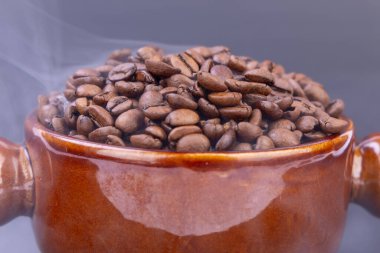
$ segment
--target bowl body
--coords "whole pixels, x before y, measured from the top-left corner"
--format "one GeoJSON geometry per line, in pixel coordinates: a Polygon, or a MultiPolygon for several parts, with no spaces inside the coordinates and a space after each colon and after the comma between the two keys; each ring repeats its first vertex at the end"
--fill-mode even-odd
{"type": "Polygon", "coordinates": [[[120,148],[78,140],[51,132],[41,126],[32,115],[26,122],[26,143],[35,175],[35,205],[33,217],[33,224],[37,241],[42,252],[89,252],[168,253],[181,252],[208,253],[259,252],[272,253],[337,252],[342,235],[348,206],[350,199],[354,139],[352,126],[346,133],[322,142],[292,148],[258,152],[234,153],[179,153],[120,148]]]}

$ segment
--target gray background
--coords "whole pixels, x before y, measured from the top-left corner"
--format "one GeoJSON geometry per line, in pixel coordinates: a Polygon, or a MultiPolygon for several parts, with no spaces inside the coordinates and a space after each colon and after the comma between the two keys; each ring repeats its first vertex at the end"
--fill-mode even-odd
{"type": "MultiPolygon", "coordinates": [[[[55,88],[58,84],[52,75],[62,66],[61,76],[71,63],[79,65],[98,60],[86,54],[83,58],[72,60],[79,54],[77,50],[93,43],[93,39],[107,36],[117,39],[156,41],[173,44],[223,44],[229,46],[235,54],[246,54],[262,60],[268,58],[285,65],[288,70],[304,72],[324,84],[331,96],[343,98],[347,104],[346,113],[356,121],[357,135],[360,139],[369,133],[380,130],[379,98],[380,90],[380,2],[376,0],[330,0],[308,1],[297,0],[281,1],[219,1],[215,0],[193,1],[170,0],[152,1],[142,0],[133,2],[119,0],[41,1],[35,3],[43,7],[47,15],[62,21],[77,32],[84,30],[79,41],[77,36],[57,36],[53,49],[61,49],[48,57],[49,66],[55,66],[48,76],[32,72],[25,68],[37,64],[26,64],[21,67],[16,64],[10,64],[12,53],[0,59],[0,135],[20,143],[23,139],[22,123],[24,116],[34,108],[37,94],[55,88]],[[55,55],[65,55],[73,53],[67,60],[57,59],[55,55]]],[[[380,222],[358,206],[351,205],[349,211],[347,225],[340,252],[349,253],[363,252],[370,253],[380,252],[380,222]]],[[[19,218],[0,228],[0,252],[38,252],[33,236],[29,218],[19,218]]],[[[0,44],[0,53],[6,54],[10,48],[22,51],[30,45],[22,40],[12,40],[12,31],[18,31],[18,22],[11,18],[2,20],[0,14],[0,27],[3,34],[11,36],[7,43],[0,44]]],[[[93,45],[88,48],[101,54],[106,49],[124,42],[99,39],[99,45],[93,45]],[[98,46],[103,43],[106,47],[98,46]]],[[[13,5],[21,5],[19,1],[8,1],[9,12],[17,16],[13,5]]],[[[42,41],[36,40],[35,35],[40,33],[33,33],[28,37],[36,45],[44,45],[42,41]]],[[[18,59],[30,60],[32,56],[28,54],[18,59]]]]}

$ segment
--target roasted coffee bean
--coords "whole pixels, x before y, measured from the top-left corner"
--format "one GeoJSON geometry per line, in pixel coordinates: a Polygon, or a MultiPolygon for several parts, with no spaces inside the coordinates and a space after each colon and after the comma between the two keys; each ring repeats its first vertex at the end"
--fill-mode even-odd
{"type": "Polygon", "coordinates": [[[198,101],[198,105],[200,110],[203,114],[205,116],[208,118],[215,118],[219,116],[219,112],[216,106],[210,103],[210,102],[203,98],[200,98],[198,101]]]}
{"type": "Polygon", "coordinates": [[[163,97],[161,93],[157,91],[148,91],[143,93],[139,100],[139,108],[142,110],[144,110],[150,107],[156,106],[163,105],[163,97]]]}
{"type": "Polygon", "coordinates": [[[236,145],[235,145],[232,150],[235,151],[251,151],[252,149],[252,145],[249,143],[240,143],[236,145]]]}
{"type": "Polygon", "coordinates": [[[239,92],[244,93],[254,93],[264,95],[269,95],[272,91],[272,89],[268,86],[266,84],[251,82],[240,81],[232,79],[228,79],[224,82],[228,87],[230,90],[239,92]]]}
{"type": "Polygon", "coordinates": [[[301,110],[297,107],[292,110],[284,112],[283,118],[288,119],[294,122],[295,121],[298,119],[301,114],[301,110]]]}
{"type": "Polygon", "coordinates": [[[75,100],[76,96],[76,93],[74,89],[65,89],[64,94],[65,98],[69,101],[71,101],[75,100]]]}
{"type": "Polygon", "coordinates": [[[133,135],[130,137],[130,141],[133,147],[149,149],[160,149],[162,146],[162,142],[158,139],[153,137],[153,136],[145,134],[139,134],[137,135],[133,135]]]}
{"type": "Polygon", "coordinates": [[[209,151],[210,147],[210,143],[208,139],[205,135],[197,133],[193,134],[190,134],[183,137],[177,142],[176,147],[176,151],[181,152],[204,152],[209,151]]]}
{"type": "Polygon", "coordinates": [[[165,141],[167,137],[167,135],[163,128],[162,128],[159,126],[153,125],[155,126],[149,126],[144,130],[146,134],[148,134],[152,136],[161,140],[161,141],[165,141]]]}
{"type": "Polygon", "coordinates": [[[284,111],[288,109],[293,103],[293,98],[289,96],[285,96],[283,97],[279,97],[275,98],[272,102],[276,103],[280,108],[280,109],[284,111]]]}
{"type": "Polygon", "coordinates": [[[132,51],[131,49],[127,48],[121,48],[123,49],[118,49],[111,52],[108,58],[109,59],[113,59],[118,61],[125,62],[127,61],[129,56],[131,55],[132,51]]]}
{"type": "Polygon", "coordinates": [[[109,80],[114,81],[112,82],[120,81],[125,80],[123,81],[129,80],[133,76],[137,69],[135,64],[133,63],[126,63],[115,66],[111,71],[110,71],[108,76],[109,80]]]}
{"type": "Polygon", "coordinates": [[[259,67],[259,62],[255,60],[250,60],[247,64],[247,69],[250,70],[255,69],[259,67]]]}
{"type": "Polygon", "coordinates": [[[263,136],[258,137],[255,147],[256,150],[264,150],[271,149],[275,148],[275,146],[271,138],[267,137],[269,136],[261,135],[263,136]]]}
{"type": "Polygon", "coordinates": [[[133,108],[133,104],[132,100],[124,96],[113,97],[107,104],[106,107],[109,112],[114,116],[117,116],[123,113],[128,110],[133,108]]]}
{"type": "Polygon", "coordinates": [[[166,85],[169,87],[178,87],[183,84],[189,87],[193,85],[194,83],[194,81],[184,75],[180,74],[176,74],[166,79],[165,80],[166,85]]]}
{"type": "Polygon", "coordinates": [[[109,145],[120,146],[122,147],[126,146],[126,145],[123,139],[122,139],[118,136],[112,135],[108,135],[106,140],[105,143],[109,145]]]}
{"type": "Polygon", "coordinates": [[[195,73],[199,71],[199,66],[196,60],[188,54],[186,53],[183,53],[179,54],[179,56],[184,63],[188,66],[193,73],[195,73]]]}
{"type": "Polygon", "coordinates": [[[178,89],[177,87],[166,87],[164,88],[159,91],[164,97],[169,94],[174,94],[172,93],[176,94],[178,89]]]}
{"type": "Polygon", "coordinates": [[[157,50],[156,48],[150,46],[146,46],[137,50],[137,54],[141,59],[145,61],[146,60],[150,59],[155,60],[161,60],[161,58],[162,58],[160,54],[157,50]]]}
{"type": "Polygon", "coordinates": [[[239,139],[243,142],[252,142],[256,139],[261,135],[263,134],[263,132],[261,128],[248,122],[240,122],[237,127],[237,132],[239,139]]]}
{"type": "Polygon", "coordinates": [[[297,130],[296,129],[296,125],[291,121],[287,119],[280,119],[275,121],[274,120],[271,124],[270,122],[269,129],[272,130],[270,129],[282,128],[287,129],[291,131],[297,130]]]}
{"type": "MultiPolygon", "coordinates": [[[[65,120],[67,125],[71,128],[75,128],[77,119],[79,114],[75,106],[76,105],[71,104],[65,108],[64,117],[65,120]]],[[[46,123],[46,118],[45,121],[46,123]]]]}
{"type": "Polygon", "coordinates": [[[241,93],[233,92],[213,92],[215,93],[210,93],[208,96],[209,101],[215,105],[218,106],[226,107],[231,106],[235,106],[240,104],[242,99],[242,95],[241,93]]]}
{"type": "Polygon", "coordinates": [[[145,87],[144,83],[140,82],[132,82],[118,81],[117,83],[116,81],[115,87],[118,93],[122,95],[126,96],[129,98],[135,98],[141,95],[144,91],[145,87]]]}
{"type": "Polygon", "coordinates": [[[296,123],[297,129],[305,133],[310,132],[315,129],[315,128],[319,123],[317,119],[311,116],[303,116],[299,118],[296,123]]]}
{"type": "Polygon", "coordinates": [[[110,135],[121,137],[122,134],[120,130],[112,126],[107,126],[105,127],[101,127],[96,129],[90,133],[89,134],[88,136],[89,140],[103,143],[107,141],[107,137],[110,135]]]}
{"type": "Polygon", "coordinates": [[[211,60],[213,59],[209,59],[207,60],[201,65],[200,72],[204,72],[209,73],[212,68],[214,65],[213,61],[211,60]]]}
{"type": "Polygon", "coordinates": [[[321,118],[319,121],[321,129],[326,133],[337,134],[335,133],[340,133],[347,128],[348,124],[348,122],[344,120],[335,118],[333,117],[327,117],[325,118],[321,118]]]}
{"type": "Polygon", "coordinates": [[[178,74],[182,71],[181,70],[172,66],[161,61],[151,60],[146,60],[145,63],[148,71],[152,74],[156,76],[165,77],[169,77],[173,75],[178,74]]]}
{"type": "MultiPolygon", "coordinates": [[[[38,117],[41,123],[45,125],[46,126],[50,126],[53,118],[59,115],[59,111],[57,107],[53,105],[48,104],[40,107],[38,111],[38,117]]],[[[67,108],[66,110],[68,110],[67,108]]]]}
{"type": "Polygon", "coordinates": [[[212,143],[214,143],[220,139],[225,132],[224,126],[219,123],[213,123],[209,122],[205,124],[204,125],[202,128],[205,135],[209,138],[212,143]]]}
{"type": "Polygon", "coordinates": [[[277,90],[278,90],[289,93],[289,94],[293,94],[293,88],[291,84],[289,83],[287,79],[279,78],[277,78],[273,84],[273,87],[277,88],[277,90]]]}
{"type": "Polygon", "coordinates": [[[236,134],[234,130],[232,129],[230,129],[226,131],[216,144],[215,147],[216,150],[219,151],[227,150],[231,148],[235,142],[236,140],[236,134]]]}
{"type": "Polygon", "coordinates": [[[198,104],[192,100],[183,96],[176,94],[168,94],[166,97],[167,100],[169,104],[172,108],[180,109],[181,108],[187,109],[196,110],[198,106],[198,104]]]}
{"type": "Polygon", "coordinates": [[[107,92],[114,93],[116,94],[117,92],[115,85],[110,81],[110,83],[107,83],[103,89],[103,93],[107,92]]]}
{"type": "Polygon", "coordinates": [[[258,109],[254,109],[252,112],[251,116],[249,120],[249,124],[250,122],[251,124],[259,126],[262,120],[262,114],[260,110],[258,109]]]}
{"type": "Polygon", "coordinates": [[[151,84],[147,84],[145,87],[144,92],[149,91],[160,91],[163,87],[160,85],[151,84]]]}
{"type": "Polygon", "coordinates": [[[329,96],[325,90],[320,86],[314,83],[308,83],[310,84],[305,87],[304,86],[304,91],[307,97],[312,101],[318,101],[322,103],[322,105],[327,106],[328,106],[330,100],[329,96]]]}
{"type": "Polygon", "coordinates": [[[61,134],[65,134],[68,130],[68,128],[64,118],[60,117],[54,117],[53,119],[52,117],[51,123],[53,130],[61,134]]]}
{"type": "Polygon", "coordinates": [[[180,126],[175,128],[169,133],[168,140],[171,142],[175,142],[182,138],[183,137],[190,134],[201,133],[202,133],[202,130],[197,126],[193,125],[189,125],[187,126],[180,126]]]}
{"type": "Polygon", "coordinates": [[[232,129],[236,131],[237,129],[238,124],[237,123],[235,120],[231,120],[229,121],[224,123],[223,126],[225,130],[226,131],[230,129],[232,129]]]}
{"type": "Polygon", "coordinates": [[[227,87],[223,80],[219,77],[205,72],[199,72],[197,76],[198,78],[198,83],[204,88],[211,91],[218,92],[222,92],[227,90],[227,87]]]}
{"type": "Polygon", "coordinates": [[[263,68],[258,69],[248,70],[249,71],[245,72],[245,77],[250,81],[255,82],[268,84],[270,85],[274,83],[274,78],[272,74],[267,70],[263,68]]]}
{"type": "Polygon", "coordinates": [[[86,77],[82,77],[72,80],[71,84],[75,87],[78,87],[85,84],[90,84],[95,85],[101,87],[103,87],[105,84],[105,80],[103,77],[99,76],[84,76],[86,77]]]}
{"type": "Polygon", "coordinates": [[[198,114],[195,112],[191,110],[187,109],[178,109],[173,111],[166,117],[165,122],[172,126],[194,125],[198,123],[200,119],[198,114]]]}
{"type": "MultiPolygon", "coordinates": [[[[231,79],[233,78],[233,71],[232,73],[231,69],[224,65],[216,65],[212,67],[209,72],[213,75],[216,76],[220,77],[222,80],[231,79]]],[[[208,72],[207,70],[206,72],[208,72]]]]}
{"type": "Polygon", "coordinates": [[[195,82],[194,85],[190,86],[188,89],[191,94],[196,97],[201,98],[205,97],[205,92],[203,88],[199,86],[198,82],[195,82]]]}
{"type": "Polygon", "coordinates": [[[135,80],[140,82],[147,83],[155,83],[155,79],[154,78],[148,71],[144,70],[137,70],[135,74],[135,80]]]}
{"type": "Polygon", "coordinates": [[[77,120],[76,128],[78,133],[78,134],[86,136],[93,131],[95,127],[93,122],[89,117],[82,115],[80,115],[77,120]]]}
{"type": "Polygon", "coordinates": [[[102,92],[102,89],[99,87],[95,85],[89,84],[85,84],[80,86],[76,89],[76,96],[81,97],[93,97],[102,92]]]}
{"type": "Polygon", "coordinates": [[[212,58],[215,63],[226,65],[229,63],[230,58],[230,54],[225,52],[221,52],[223,53],[218,53],[214,55],[213,56],[212,58]]]}
{"type": "Polygon", "coordinates": [[[190,77],[192,76],[192,72],[191,70],[185,62],[177,55],[174,55],[169,58],[169,60],[170,64],[175,68],[180,70],[180,73],[188,77],[190,77]]]}
{"type": "Polygon", "coordinates": [[[274,63],[272,61],[268,60],[265,60],[259,64],[259,68],[262,69],[268,70],[270,72],[272,71],[274,67],[274,63]]]}
{"type": "Polygon", "coordinates": [[[74,79],[84,77],[89,77],[93,76],[94,77],[99,77],[101,73],[96,70],[91,68],[81,68],[83,69],[78,69],[73,75],[73,77],[74,79]]]}
{"type": "Polygon", "coordinates": [[[292,79],[288,78],[288,81],[293,90],[293,95],[295,96],[302,97],[306,97],[306,94],[305,93],[299,84],[299,83],[292,79]]]}
{"type": "Polygon", "coordinates": [[[208,47],[201,46],[197,46],[197,47],[190,48],[189,50],[196,52],[201,55],[201,56],[205,58],[209,58],[212,54],[212,52],[210,48],[208,47]]]}
{"type": "Polygon", "coordinates": [[[304,133],[304,136],[308,139],[312,141],[318,140],[322,139],[326,137],[326,134],[320,131],[311,131],[313,132],[304,133]]]}
{"type": "Polygon", "coordinates": [[[238,121],[247,119],[251,116],[252,110],[252,109],[250,106],[246,105],[242,105],[240,106],[230,107],[226,107],[219,109],[219,112],[222,117],[227,120],[231,120],[230,119],[234,120],[238,120],[238,121]]]}
{"type": "Polygon", "coordinates": [[[340,117],[340,116],[344,110],[345,104],[344,106],[344,101],[340,99],[338,99],[333,101],[327,106],[326,111],[329,115],[336,118],[340,117]]]}
{"type": "Polygon", "coordinates": [[[125,112],[118,116],[115,122],[115,126],[123,132],[127,134],[130,134],[135,132],[141,128],[143,126],[144,122],[144,114],[141,110],[137,109],[132,109],[125,112]]]}
{"type": "Polygon", "coordinates": [[[254,106],[255,106],[261,101],[265,101],[267,100],[267,96],[259,94],[244,94],[243,97],[243,101],[249,105],[254,106]]]}
{"type": "Polygon", "coordinates": [[[298,135],[291,131],[287,129],[281,128],[277,128],[269,131],[268,135],[272,140],[276,147],[280,148],[282,147],[286,147],[295,146],[300,144],[300,141],[298,135]]]}
{"type": "Polygon", "coordinates": [[[271,119],[275,120],[280,118],[283,116],[283,112],[278,105],[272,102],[268,101],[260,101],[258,104],[258,108],[266,115],[270,117],[271,119]]]}
{"type": "Polygon", "coordinates": [[[92,105],[88,107],[88,113],[91,119],[92,119],[96,126],[100,127],[111,126],[114,124],[114,120],[110,113],[107,110],[100,106],[96,105],[92,105]]]}
{"type": "Polygon", "coordinates": [[[247,68],[245,60],[244,60],[240,57],[232,55],[231,55],[227,64],[228,66],[229,67],[234,70],[240,72],[244,72],[247,68]]]}
{"type": "Polygon", "coordinates": [[[168,114],[172,112],[172,108],[170,106],[166,105],[163,105],[159,106],[153,106],[143,110],[145,116],[152,120],[160,120],[166,118],[168,114]]]}
{"type": "Polygon", "coordinates": [[[116,96],[116,93],[115,93],[111,91],[103,91],[103,92],[93,97],[93,100],[94,104],[102,106],[108,103],[108,101],[112,98],[116,96]]]}
{"type": "Polygon", "coordinates": [[[80,97],[82,98],[77,98],[75,101],[75,105],[78,112],[82,115],[87,115],[88,113],[88,108],[92,103],[92,101],[85,97],[80,97]]]}
{"type": "MultiPolygon", "coordinates": [[[[185,53],[190,56],[196,61],[199,66],[203,64],[205,60],[203,56],[196,51],[191,49],[187,49],[185,53]]],[[[198,71],[193,71],[196,72],[198,71]]]]}
{"type": "Polygon", "coordinates": [[[211,124],[221,124],[221,119],[219,118],[212,118],[214,119],[202,120],[200,123],[200,124],[203,128],[203,126],[210,123],[211,124]]]}

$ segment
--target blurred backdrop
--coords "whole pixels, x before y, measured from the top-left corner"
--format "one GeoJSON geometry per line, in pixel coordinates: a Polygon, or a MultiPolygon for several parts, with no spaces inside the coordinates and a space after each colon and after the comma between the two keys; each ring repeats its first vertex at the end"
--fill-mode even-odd
{"type": "MultiPolygon", "coordinates": [[[[284,65],[287,70],[303,72],[325,85],[332,97],[345,99],[347,105],[346,114],[355,120],[358,138],[380,130],[380,48],[380,1],[374,0],[304,1],[300,0],[262,1],[238,0],[234,1],[204,0],[181,1],[169,0],[154,1],[92,0],[70,1],[48,0],[2,0],[0,7],[0,29],[2,33],[0,43],[0,135],[19,143],[23,142],[23,119],[36,105],[37,95],[60,86],[63,79],[75,65],[93,64],[112,48],[126,46],[136,47],[147,42],[156,42],[179,45],[227,45],[235,55],[249,55],[260,60],[271,59],[284,65]]],[[[358,206],[350,205],[346,229],[340,253],[364,252],[369,253],[380,253],[380,222],[358,206]]],[[[31,253],[38,252],[33,236],[30,219],[19,218],[0,228],[0,252],[17,253],[31,253]]]]}

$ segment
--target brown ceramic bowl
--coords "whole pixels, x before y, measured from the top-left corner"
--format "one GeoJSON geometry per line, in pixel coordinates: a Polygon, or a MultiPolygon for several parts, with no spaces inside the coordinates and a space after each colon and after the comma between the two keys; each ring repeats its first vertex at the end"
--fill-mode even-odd
{"type": "Polygon", "coordinates": [[[318,142],[287,149],[234,153],[180,153],[122,148],[78,140],[49,131],[37,122],[35,115],[31,115],[26,122],[26,148],[0,140],[0,223],[4,223],[19,215],[31,216],[37,241],[42,252],[84,252],[173,253],[177,252],[212,253],[256,252],[275,253],[328,253],[337,251],[344,228],[348,204],[354,201],[366,207],[376,215],[380,215],[380,135],[374,135],[356,147],[354,141],[353,124],[344,134],[318,142]]]}

